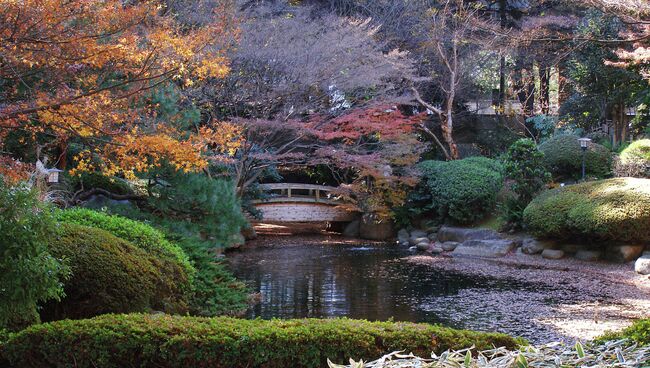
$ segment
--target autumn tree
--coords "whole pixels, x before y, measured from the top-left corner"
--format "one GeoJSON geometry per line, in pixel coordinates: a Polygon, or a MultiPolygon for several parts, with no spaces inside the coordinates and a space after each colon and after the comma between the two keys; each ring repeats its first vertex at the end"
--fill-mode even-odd
{"type": "Polygon", "coordinates": [[[68,144],[72,140],[81,142],[85,148],[76,155],[76,170],[100,169],[107,174],[123,174],[131,177],[135,172],[145,171],[166,161],[177,169],[191,171],[203,168],[207,163],[200,154],[205,145],[198,135],[189,135],[164,122],[154,121],[155,109],[146,102],[145,93],[170,82],[183,87],[208,78],[223,78],[230,69],[224,53],[225,41],[230,41],[234,30],[230,15],[216,10],[210,23],[197,27],[180,24],[171,16],[165,15],[164,5],[155,1],[127,2],[112,0],[85,2],[54,0],[40,1],[21,1],[1,0],[0,5],[0,98],[0,117],[1,139],[11,135],[18,136],[26,144],[37,144],[63,158],[68,144]]]}
{"type": "Polygon", "coordinates": [[[252,118],[270,120],[285,120],[299,118],[304,115],[345,108],[392,92],[399,81],[401,70],[411,67],[403,54],[385,49],[376,36],[379,29],[367,19],[356,17],[340,17],[335,14],[323,12],[311,6],[297,5],[287,1],[239,1],[239,16],[241,20],[241,33],[237,47],[230,54],[232,72],[225,78],[197,89],[193,95],[203,109],[211,111],[211,116],[221,120],[232,117],[252,118]]]}

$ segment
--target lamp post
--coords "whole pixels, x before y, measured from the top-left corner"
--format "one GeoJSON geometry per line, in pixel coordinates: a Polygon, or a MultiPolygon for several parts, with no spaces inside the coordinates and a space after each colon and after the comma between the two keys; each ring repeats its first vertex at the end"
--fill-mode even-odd
{"type": "Polygon", "coordinates": [[[582,179],[584,182],[586,175],[586,151],[588,147],[589,142],[591,142],[591,139],[587,138],[579,138],[578,140],[580,144],[580,146],[582,150],[582,179]]]}

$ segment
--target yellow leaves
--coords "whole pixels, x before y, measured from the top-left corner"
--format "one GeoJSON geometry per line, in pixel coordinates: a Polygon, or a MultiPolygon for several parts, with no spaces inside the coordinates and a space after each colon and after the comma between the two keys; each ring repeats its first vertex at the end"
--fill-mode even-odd
{"type": "Polygon", "coordinates": [[[229,17],[218,12],[214,22],[203,27],[190,28],[179,25],[172,16],[161,15],[161,1],[77,0],[0,0],[0,24],[11,24],[11,27],[0,27],[0,43],[3,49],[3,67],[0,71],[0,80],[22,80],[22,76],[37,75],[26,82],[33,93],[27,94],[15,88],[5,90],[6,101],[16,101],[12,105],[3,107],[3,111],[18,111],[12,116],[0,116],[1,120],[16,122],[10,129],[28,131],[34,139],[37,133],[47,133],[54,140],[66,141],[72,138],[88,147],[75,158],[76,166],[72,173],[99,169],[111,174],[134,175],[138,172],[149,170],[166,162],[180,170],[189,171],[201,170],[208,164],[202,154],[208,151],[222,155],[233,155],[239,145],[240,131],[228,124],[216,124],[188,138],[170,128],[174,122],[160,122],[155,116],[155,108],[148,100],[149,87],[166,83],[171,77],[188,87],[200,80],[225,77],[230,70],[223,52],[236,33],[229,17]]]}
{"type": "Polygon", "coordinates": [[[199,135],[195,137],[195,141],[200,144],[211,149],[217,153],[232,156],[235,154],[237,149],[241,147],[242,143],[242,132],[243,130],[241,126],[226,122],[213,122],[210,127],[204,126],[199,129],[199,135]]]}

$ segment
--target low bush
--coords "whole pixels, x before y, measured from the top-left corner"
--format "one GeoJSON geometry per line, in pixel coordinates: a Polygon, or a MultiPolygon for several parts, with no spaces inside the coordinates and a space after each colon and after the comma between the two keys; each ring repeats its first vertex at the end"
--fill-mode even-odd
{"type": "Polygon", "coordinates": [[[613,332],[608,332],[601,336],[596,339],[602,342],[612,340],[628,339],[637,343],[641,345],[650,345],[650,319],[641,319],[636,321],[630,326],[626,328],[621,331],[613,332]]]}
{"type": "Polygon", "coordinates": [[[38,322],[37,305],[51,299],[59,299],[62,295],[61,281],[67,277],[68,270],[61,261],[50,254],[47,245],[48,239],[55,230],[55,223],[51,208],[38,199],[38,193],[23,183],[16,186],[5,185],[0,174],[0,328],[19,329],[32,323],[38,322]]]}
{"type": "Polygon", "coordinates": [[[507,187],[511,192],[500,205],[501,218],[505,221],[507,227],[515,229],[521,227],[523,220],[523,212],[525,208],[535,196],[545,188],[546,184],[550,179],[550,175],[543,166],[543,154],[538,149],[535,143],[530,139],[520,139],[510,146],[504,157],[505,174],[507,179],[507,187]]]}
{"type": "Polygon", "coordinates": [[[166,259],[160,258],[125,241],[103,230],[74,224],[62,224],[55,235],[50,239],[49,249],[54,256],[64,259],[70,267],[72,276],[64,284],[65,297],[61,301],[45,303],[40,314],[44,320],[53,320],[67,318],[85,318],[107,313],[137,312],[159,310],[171,313],[182,313],[186,311],[186,300],[189,289],[189,282],[183,269],[177,264],[166,259]]]}
{"type": "Polygon", "coordinates": [[[458,224],[470,224],[483,218],[492,211],[496,203],[497,195],[503,185],[503,167],[498,161],[483,157],[472,157],[461,160],[451,161],[424,161],[419,165],[426,188],[432,199],[432,209],[442,220],[458,224]]]}
{"type": "Polygon", "coordinates": [[[177,242],[189,257],[197,271],[192,281],[192,290],[189,301],[190,313],[196,316],[240,315],[249,307],[250,289],[242,282],[236,279],[232,273],[228,270],[225,263],[215,258],[214,254],[199,240],[195,238],[179,238],[177,242]]]}
{"type": "MultiPolygon", "coordinates": [[[[546,168],[553,176],[556,180],[579,179],[582,174],[582,152],[578,138],[580,137],[573,135],[559,135],[549,139],[540,145],[539,148],[544,154],[544,163],[546,168]]],[[[586,175],[599,178],[607,177],[611,172],[612,160],[612,156],[609,150],[603,146],[596,143],[590,143],[585,155],[585,161],[586,175]]]]}
{"type": "Polygon", "coordinates": [[[191,265],[187,256],[179,246],[167,240],[163,233],[144,223],[136,221],[120,216],[107,214],[105,213],[83,208],[72,208],[63,211],[59,211],[57,215],[58,220],[65,223],[70,223],[97,228],[107,231],[115,236],[128,241],[134,245],[142,249],[152,253],[160,257],[174,259],[185,269],[187,276],[191,278],[195,272],[194,267],[191,265]]]}
{"type": "Polygon", "coordinates": [[[152,367],[320,367],[325,366],[327,358],[337,361],[347,361],[350,357],[357,358],[379,356],[392,351],[403,350],[421,355],[474,346],[478,349],[487,349],[496,346],[515,347],[523,341],[502,334],[465,331],[424,324],[380,322],[344,319],[320,320],[316,319],[294,320],[246,320],[223,317],[216,318],[176,317],[161,315],[107,315],[88,320],[57,322],[33,326],[10,337],[0,353],[16,368],[45,366],[52,367],[152,367]]]}
{"type": "Polygon", "coordinates": [[[641,177],[650,178],[650,139],[644,139],[633,142],[622,151],[616,163],[614,171],[617,177],[641,177]]]}
{"type": "Polygon", "coordinates": [[[561,239],[589,239],[607,241],[634,242],[650,242],[648,227],[650,220],[650,179],[626,178],[616,178],[573,185],[548,191],[535,198],[524,211],[524,221],[533,233],[542,237],[561,239]]]}

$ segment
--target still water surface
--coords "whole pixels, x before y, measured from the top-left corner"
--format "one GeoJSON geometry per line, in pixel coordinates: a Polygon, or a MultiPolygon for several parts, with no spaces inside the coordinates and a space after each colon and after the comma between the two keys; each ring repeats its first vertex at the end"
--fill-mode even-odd
{"type": "Polygon", "coordinates": [[[529,335],[525,332],[530,330],[525,317],[512,310],[512,315],[504,315],[503,308],[497,299],[492,303],[486,303],[472,298],[489,298],[502,293],[527,295],[539,291],[540,286],[517,282],[465,275],[435,270],[427,266],[408,263],[404,258],[412,254],[408,250],[391,247],[331,245],[321,246],[309,245],[267,249],[254,249],[231,253],[228,258],[237,277],[249,283],[261,296],[261,302],[248,310],[247,318],[312,318],[345,317],[373,320],[388,320],[439,323],[452,327],[491,331],[495,330],[521,335],[529,335]]]}

